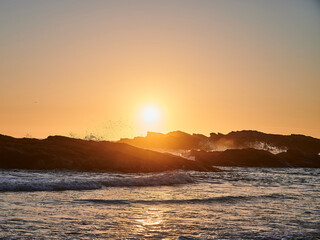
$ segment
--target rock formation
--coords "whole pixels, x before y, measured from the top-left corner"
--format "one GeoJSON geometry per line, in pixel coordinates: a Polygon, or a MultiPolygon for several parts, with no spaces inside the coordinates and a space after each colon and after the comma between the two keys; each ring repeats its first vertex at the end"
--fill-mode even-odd
{"type": "Polygon", "coordinates": [[[219,170],[204,163],[192,161],[174,155],[152,151],[131,146],[127,144],[104,141],[89,141],[58,136],[51,136],[43,140],[25,138],[21,139],[0,135],[0,168],[13,169],[62,169],[91,171],[96,170],[126,172],[156,172],[181,169],[187,170],[206,171],[217,171],[219,170]]]}

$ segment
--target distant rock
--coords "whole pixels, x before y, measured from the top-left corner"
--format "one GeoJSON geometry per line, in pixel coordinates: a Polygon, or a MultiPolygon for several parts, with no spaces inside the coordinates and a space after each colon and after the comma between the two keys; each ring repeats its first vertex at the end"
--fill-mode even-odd
{"type": "Polygon", "coordinates": [[[195,160],[204,164],[216,166],[222,166],[245,167],[295,167],[316,168],[320,168],[320,157],[318,154],[308,153],[296,150],[289,150],[285,152],[277,154],[273,154],[267,151],[249,148],[247,149],[230,149],[223,151],[206,152],[204,151],[192,151],[190,155],[195,156],[195,160]]]}
{"type": "Polygon", "coordinates": [[[305,167],[316,168],[320,168],[320,155],[315,153],[311,153],[305,152],[298,150],[294,150],[290,149],[286,152],[285,152],[277,154],[277,157],[288,163],[293,167],[305,167]]]}
{"type": "Polygon", "coordinates": [[[204,163],[192,161],[180,157],[165,153],[161,153],[131,146],[127,144],[102,141],[89,141],[58,136],[51,136],[43,140],[25,138],[19,139],[7,136],[0,135],[0,168],[11,169],[63,169],[89,171],[99,170],[104,171],[131,172],[158,172],[179,169],[201,171],[218,171],[220,170],[204,163]]]}
{"type": "Polygon", "coordinates": [[[193,149],[198,147],[200,142],[207,139],[205,135],[197,134],[192,135],[179,131],[175,131],[165,134],[152,132],[148,132],[146,137],[136,137],[133,139],[122,139],[118,142],[122,143],[126,143],[138,147],[150,149],[165,149],[169,150],[188,149],[193,149]]]}
{"type": "Polygon", "coordinates": [[[211,133],[209,137],[199,134],[188,134],[180,131],[170,132],[166,134],[156,133],[149,132],[146,137],[138,137],[131,139],[121,139],[119,142],[142,148],[151,149],[180,150],[190,150],[195,149],[207,151],[216,151],[230,149],[255,148],[255,149],[266,150],[274,153],[285,152],[289,149],[296,150],[308,153],[315,154],[320,153],[320,139],[302,135],[295,135],[297,134],[288,135],[268,134],[256,131],[248,130],[232,132],[225,135],[221,133],[211,133]]]}
{"type": "Polygon", "coordinates": [[[285,151],[288,149],[293,149],[305,152],[312,153],[320,153],[320,139],[315,138],[307,136],[294,134],[289,135],[269,134],[264,133],[256,131],[248,130],[244,130],[242,131],[231,132],[225,135],[210,135],[210,142],[216,146],[223,145],[227,148],[262,148],[265,150],[276,148],[280,151],[285,151]]]}

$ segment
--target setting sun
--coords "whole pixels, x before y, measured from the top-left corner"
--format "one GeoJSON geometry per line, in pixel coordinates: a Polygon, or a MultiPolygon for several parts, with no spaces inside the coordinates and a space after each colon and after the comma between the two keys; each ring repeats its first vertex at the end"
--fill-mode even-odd
{"type": "Polygon", "coordinates": [[[233,0],[188,0],[77,0],[54,1],[46,0],[0,0],[0,239],[182,239],[320,239],[320,80],[320,0],[245,1],[233,0]]]}
{"type": "Polygon", "coordinates": [[[158,120],[159,116],[159,111],[154,107],[149,107],[145,108],[142,112],[142,118],[144,122],[149,123],[154,123],[158,120]]]}

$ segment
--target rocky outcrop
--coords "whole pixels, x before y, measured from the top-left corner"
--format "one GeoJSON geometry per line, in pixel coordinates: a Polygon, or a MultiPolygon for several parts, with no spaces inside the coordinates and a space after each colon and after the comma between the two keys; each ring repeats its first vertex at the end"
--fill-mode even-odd
{"type": "Polygon", "coordinates": [[[211,134],[209,138],[200,134],[189,134],[178,131],[166,134],[156,133],[148,133],[147,137],[140,137],[132,139],[123,139],[119,142],[97,141],[89,141],[58,136],[51,136],[44,140],[24,138],[21,139],[0,135],[0,168],[37,169],[64,169],[90,171],[97,170],[127,172],[156,172],[180,169],[202,171],[220,171],[212,166],[262,167],[305,167],[320,168],[320,139],[299,135],[282,135],[266,134],[254,131],[232,132],[226,135],[222,134],[211,134]],[[194,156],[196,162],[174,155],[148,150],[152,149],[175,150],[182,149],[186,150],[193,149],[188,157],[194,156]],[[274,154],[267,150],[269,146],[285,149],[280,153],[274,154]],[[264,142],[266,150],[254,149],[256,142],[264,142]],[[223,151],[213,151],[219,144],[231,149],[223,151]]]}
{"type": "Polygon", "coordinates": [[[0,168],[13,169],[64,169],[90,171],[96,170],[126,172],[156,172],[180,169],[202,171],[219,171],[218,169],[204,163],[192,161],[173,155],[134,147],[127,144],[104,141],[89,141],[58,136],[52,136],[42,140],[25,138],[21,139],[0,135],[0,168]]]}
{"type": "Polygon", "coordinates": [[[316,168],[320,168],[320,155],[312,153],[308,153],[296,150],[290,150],[277,154],[273,154],[267,151],[249,148],[247,149],[230,149],[223,151],[206,152],[204,151],[192,151],[190,155],[195,156],[195,160],[204,164],[216,166],[222,166],[245,167],[295,167],[316,168]]]}
{"type": "Polygon", "coordinates": [[[284,151],[288,149],[292,149],[308,153],[320,153],[320,139],[315,138],[307,136],[294,134],[289,135],[269,134],[264,133],[256,131],[248,130],[240,131],[231,132],[225,135],[221,134],[210,134],[210,142],[214,145],[223,145],[227,148],[262,148],[265,150],[270,150],[273,148],[277,148],[284,151]]]}
{"type": "Polygon", "coordinates": [[[178,150],[188,150],[195,149],[207,151],[214,151],[230,149],[255,148],[256,149],[265,150],[276,153],[290,149],[312,154],[316,154],[320,153],[320,139],[302,135],[295,135],[297,134],[288,135],[268,134],[256,131],[245,130],[241,131],[231,132],[225,135],[220,133],[211,133],[209,137],[199,134],[189,134],[179,131],[172,132],[165,134],[149,132],[146,137],[138,137],[131,139],[122,139],[118,142],[125,143],[142,148],[153,149],[178,150]]]}
{"type": "Polygon", "coordinates": [[[180,131],[176,131],[165,134],[152,132],[148,132],[146,137],[136,137],[132,139],[124,138],[119,141],[121,143],[126,143],[138,147],[150,149],[165,149],[169,150],[190,149],[198,149],[202,141],[206,141],[207,137],[203,135],[199,134],[195,134],[191,135],[180,131]]]}

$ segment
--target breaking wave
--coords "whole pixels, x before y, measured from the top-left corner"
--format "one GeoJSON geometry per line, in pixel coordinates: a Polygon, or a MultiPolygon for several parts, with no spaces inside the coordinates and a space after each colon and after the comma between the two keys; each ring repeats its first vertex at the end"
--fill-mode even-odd
{"type": "Polygon", "coordinates": [[[90,190],[101,189],[107,187],[133,187],[156,186],[170,186],[172,185],[194,183],[194,179],[186,172],[167,172],[165,173],[161,173],[142,175],[107,174],[109,173],[102,174],[98,174],[98,177],[91,177],[84,175],[80,177],[72,176],[64,176],[52,174],[47,174],[43,176],[33,175],[27,177],[19,176],[13,176],[0,179],[0,192],[34,191],[53,191],[76,190],[90,190]]]}

